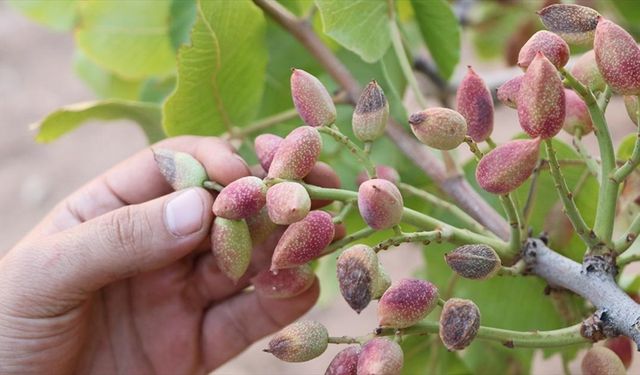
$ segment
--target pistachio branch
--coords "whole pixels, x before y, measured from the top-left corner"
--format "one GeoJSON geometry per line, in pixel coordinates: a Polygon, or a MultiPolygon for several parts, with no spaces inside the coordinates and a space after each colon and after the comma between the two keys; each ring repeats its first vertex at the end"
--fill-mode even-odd
{"type": "Polygon", "coordinates": [[[452,231],[436,229],[437,230],[407,233],[403,233],[397,236],[392,237],[376,245],[373,249],[377,252],[388,249],[393,246],[398,246],[403,243],[410,243],[419,242],[426,245],[432,242],[440,243],[449,240],[451,237],[452,231]]]}
{"type": "Polygon", "coordinates": [[[324,249],[320,255],[320,256],[324,256],[332,253],[354,242],[368,237],[377,232],[374,228],[366,227],[350,234],[339,240],[334,242],[324,249]]]}
{"type": "Polygon", "coordinates": [[[340,211],[340,212],[333,217],[333,220],[334,224],[339,224],[343,222],[348,214],[350,213],[354,206],[354,201],[350,201],[345,203],[345,204],[340,211]]]}
{"type": "MultiPolygon", "coordinates": [[[[423,145],[406,132],[400,124],[390,119],[386,131],[389,136],[403,152],[435,182],[445,192],[464,210],[490,230],[500,237],[506,239],[509,235],[509,228],[504,218],[485,201],[469,184],[460,174],[452,175],[447,174],[441,162],[423,145]]],[[[299,41],[315,58],[325,69],[329,74],[347,93],[350,101],[353,105],[360,92],[359,82],[354,78],[346,67],[320,39],[307,22],[298,18],[277,2],[272,0],[253,0],[255,4],[299,41]]]]}
{"type": "MultiPolygon", "coordinates": [[[[640,126],[638,126],[637,135],[633,150],[631,155],[629,159],[620,167],[615,171],[612,180],[619,184],[625,180],[636,168],[640,162],[640,126]]],[[[640,124],[640,105],[638,105],[636,111],[636,123],[640,124]]],[[[638,102],[640,102],[640,96],[637,97],[638,102]]]]}
{"type": "Polygon", "coordinates": [[[640,214],[637,214],[629,226],[629,227],[625,233],[621,235],[618,239],[614,241],[614,248],[616,253],[620,254],[626,251],[633,243],[637,238],[640,233],[640,214]]]}
{"type": "Polygon", "coordinates": [[[584,145],[581,140],[582,139],[581,128],[577,128],[576,132],[572,141],[574,148],[578,154],[584,161],[590,173],[594,176],[600,181],[600,169],[597,162],[595,160],[586,149],[584,145]]]}
{"type": "Polygon", "coordinates": [[[336,127],[330,127],[325,126],[317,128],[319,132],[326,134],[330,136],[335,140],[343,145],[361,162],[365,169],[369,178],[375,178],[376,176],[375,166],[370,159],[368,154],[358,146],[354,143],[336,127]]]}
{"type": "Polygon", "coordinates": [[[589,247],[593,247],[597,245],[599,241],[592,230],[588,226],[584,220],[577,207],[573,198],[573,194],[569,190],[566,181],[561,172],[551,140],[544,140],[549,162],[551,173],[557,190],[567,216],[572,224],[576,232],[589,247]]]}
{"type": "Polygon", "coordinates": [[[633,254],[626,254],[622,255],[617,258],[617,266],[619,267],[623,267],[633,262],[640,261],[640,253],[637,253],[633,254]]]}
{"type": "MultiPolygon", "coordinates": [[[[606,244],[610,244],[613,231],[613,226],[617,200],[619,183],[615,180],[611,178],[615,170],[616,166],[615,154],[611,137],[604,115],[598,102],[592,92],[575,78],[566,69],[561,68],[561,72],[570,86],[580,95],[587,105],[592,121],[594,125],[602,162],[600,174],[600,188],[598,198],[596,216],[593,230],[596,236],[606,244]]],[[[600,248],[591,248],[592,252],[597,253],[601,252],[600,248]]]]}

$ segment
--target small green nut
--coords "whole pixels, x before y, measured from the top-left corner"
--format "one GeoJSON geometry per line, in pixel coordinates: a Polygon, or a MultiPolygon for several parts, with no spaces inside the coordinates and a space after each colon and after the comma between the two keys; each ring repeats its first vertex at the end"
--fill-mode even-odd
{"type": "Polygon", "coordinates": [[[469,346],[476,336],[480,326],[480,312],[477,306],[470,300],[455,298],[451,298],[445,302],[440,316],[439,325],[439,335],[446,348],[451,351],[461,350],[469,346]]]}
{"type": "Polygon", "coordinates": [[[321,324],[315,321],[298,321],[286,327],[279,332],[275,334],[264,351],[272,354],[280,360],[288,362],[305,362],[320,356],[326,349],[328,345],[328,333],[326,328],[321,324]]]}
{"type": "Polygon", "coordinates": [[[386,290],[380,299],[377,313],[379,326],[399,329],[408,327],[417,323],[423,319],[437,306],[439,295],[437,287],[433,284],[427,281],[416,279],[401,279],[386,290]]]}
{"type": "Polygon", "coordinates": [[[467,133],[467,124],[463,116],[459,113],[453,110],[446,108],[431,108],[412,114],[409,118],[409,123],[414,134],[422,143],[433,148],[441,150],[450,150],[455,148],[463,142],[467,133]]]}
{"type": "Polygon", "coordinates": [[[235,283],[244,275],[248,268],[251,260],[252,244],[248,226],[244,220],[231,220],[220,217],[216,217],[214,221],[211,236],[212,251],[217,264],[220,271],[235,283]]]}
{"type": "Polygon", "coordinates": [[[459,275],[465,278],[479,280],[487,279],[493,277],[500,270],[501,262],[499,257],[495,250],[488,246],[483,244],[473,244],[459,247],[452,251],[445,254],[445,260],[451,269],[459,275]]]}
{"type": "Polygon", "coordinates": [[[403,367],[404,359],[403,351],[399,344],[386,338],[378,337],[365,343],[360,352],[357,365],[357,375],[400,375],[403,367]]]}
{"type": "Polygon", "coordinates": [[[337,263],[337,277],[342,296],[352,309],[359,313],[367,306],[372,299],[376,289],[376,284],[378,276],[378,257],[371,247],[361,244],[357,244],[343,251],[338,258],[337,263]]]}
{"type": "Polygon", "coordinates": [[[354,134],[358,139],[364,142],[376,140],[384,134],[389,114],[389,105],[382,89],[374,79],[366,86],[358,100],[352,118],[352,126],[354,134]]]}
{"type": "Polygon", "coordinates": [[[588,350],[581,363],[581,368],[584,375],[623,375],[627,373],[624,365],[620,358],[611,350],[602,346],[595,346],[588,350]]]}
{"type": "Polygon", "coordinates": [[[179,190],[192,187],[201,187],[208,178],[206,171],[202,164],[189,154],[161,148],[152,148],[154,158],[161,173],[174,190],[179,190]]]}

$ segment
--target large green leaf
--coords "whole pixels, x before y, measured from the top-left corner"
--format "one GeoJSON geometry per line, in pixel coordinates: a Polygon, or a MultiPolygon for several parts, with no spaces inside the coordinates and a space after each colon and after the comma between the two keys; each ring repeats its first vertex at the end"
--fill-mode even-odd
{"type": "Polygon", "coordinates": [[[147,137],[149,143],[153,143],[165,137],[161,127],[161,114],[160,107],[156,104],[119,100],[105,100],[79,103],[63,107],[55,111],[33,126],[37,131],[36,140],[44,143],[51,142],[66,133],[91,120],[113,120],[126,119],[134,121],[139,124],[147,137]]]}
{"type": "Polygon", "coordinates": [[[446,79],[450,78],[460,58],[460,30],[456,16],[446,0],[411,0],[417,22],[422,33],[422,36],[436,64],[441,75],[446,79]]]}
{"type": "Polygon", "coordinates": [[[390,45],[390,36],[388,6],[386,0],[354,0],[350,1],[338,0],[316,0],[316,4],[319,10],[322,20],[324,32],[340,44],[358,55],[365,61],[371,63],[378,61],[383,56],[390,45]]]}
{"type": "Polygon", "coordinates": [[[112,71],[120,76],[132,79],[141,78],[151,75],[166,75],[172,73],[175,68],[175,54],[173,50],[169,34],[170,0],[103,1],[99,0],[89,0],[79,3],[81,23],[75,34],[78,47],[93,61],[107,70],[112,71]]]}
{"type": "Polygon", "coordinates": [[[169,24],[169,35],[172,47],[176,52],[182,44],[187,43],[189,39],[189,33],[196,18],[196,14],[197,4],[196,0],[171,0],[169,24]]]}
{"type": "Polygon", "coordinates": [[[264,85],[267,55],[264,39],[266,24],[262,13],[250,0],[238,0],[233,2],[199,1],[197,19],[191,34],[191,45],[182,46],[179,51],[177,88],[164,104],[164,126],[168,135],[187,134],[215,135],[235,126],[242,126],[254,117],[259,107],[264,85]]]}
{"type": "Polygon", "coordinates": [[[26,16],[34,21],[59,31],[68,30],[74,26],[76,21],[76,8],[79,0],[9,0],[9,4],[21,12],[26,16]]]}
{"type": "Polygon", "coordinates": [[[104,99],[111,98],[131,100],[137,100],[142,86],[142,80],[131,80],[122,78],[113,73],[102,68],[86,57],[80,50],[76,50],[73,66],[76,73],[94,92],[98,97],[104,99]]]}

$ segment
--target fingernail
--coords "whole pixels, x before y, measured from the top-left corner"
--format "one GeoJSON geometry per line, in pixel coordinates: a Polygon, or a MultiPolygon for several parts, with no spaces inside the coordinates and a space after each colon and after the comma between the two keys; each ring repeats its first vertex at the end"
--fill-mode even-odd
{"type": "Polygon", "coordinates": [[[168,229],[175,237],[183,237],[194,233],[200,230],[202,226],[204,205],[200,195],[196,189],[189,189],[173,198],[165,207],[165,221],[168,229]]]}

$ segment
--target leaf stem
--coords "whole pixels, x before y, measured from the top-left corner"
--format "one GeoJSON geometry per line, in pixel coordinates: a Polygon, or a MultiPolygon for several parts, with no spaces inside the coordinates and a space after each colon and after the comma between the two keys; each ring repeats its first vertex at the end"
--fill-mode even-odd
{"type": "MultiPolygon", "coordinates": [[[[615,171],[612,178],[615,182],[619,184],[623,182],[636,168],[640,162],[640,126],[638,126],[637,135],[633,150],[631,155],[629,159],[620,167],[615,171]]],[[[640,105],[638,105],[636,111],[636,123],[640,124],[640,105]]],[[[640,95],[637,98],[638,103],[640,103],[640,95]]]]}
{"type": "Polygon", "coordinates": [[[640,253],[636,253],[634,254],[626,255],[626,254],[621,256],[617,258],[617,266],[619,267],[623,267],[633,262],[640,261],[640,253]]]}
{"type": "Polygon", "coordinates": [[[517,210],[516,210],[513,198],[510,194],[500,195],[500,200],[506,214],[509,224],[511,228],[511,232],[509,244],[509,249],[511,254],[515,255],[519,253],[522,243],[522,236],[521,234],[522,230],[521,226],[522,220],[517,210]]]}
{"type": "Polygon", "coordinates": [[[330,136],[335,140],[343,145],[361,162],[370,178],[376,178],[375,166],[370,159],[368,154],[358,146],[354,143],[336,127],[330,127],[324,126],[317,128],[319,132],[326,134],[330,136]]]}
{"type": "Polygon", "coordinates": [[[368,237],[375,233],[376,231],[375,229],[368,227],[363,228],[350,234],[339,240],[334,242],[322,251],[321,256],[327,255],[332,253],[351,243],[368,237]]]}
{"type": "Polygon", "coordinates": [[[561,200],[566,214],[577,233],[581,238],[590,248],[594,247],[599,243],[598,239],[591,229],[588,226],[581,215],[573,199],[573,195],[568,188],[559,166],[551,139],[544,140],[549,162],[551,174],[555,184],[556,189],[561,200]]]}
{"type": "Polygon", "coordinates": [[[350,201],[345,204],[337,215],[333,217],[333,223],[336,224],[340,224],[344,221],[346,216],[350,213],[354,206],[354,201],[350,201]]]}
{"type": "Polygon", "coordinates": [[[614,248],[616,253],[620,254],[626,251],[633,243],[636,239],[640,233],[640,214],[637,214],[629,226],[626,232],[614,241],[614,248]]]}

